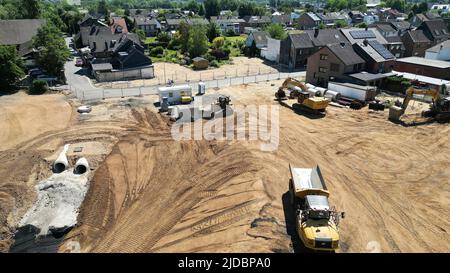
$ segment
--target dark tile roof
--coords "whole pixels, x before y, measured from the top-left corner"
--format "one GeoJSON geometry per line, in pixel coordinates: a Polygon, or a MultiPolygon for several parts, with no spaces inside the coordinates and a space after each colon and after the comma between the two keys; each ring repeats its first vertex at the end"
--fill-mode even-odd
{"type": "Polygon", "coordinates": [[[377,24],[376,26],[380,31],[387,32],[394,32],[396,31],[391,25],[387,24],[377,24]]]}
{"type": "Polygon", "coordinates": [[[424,28],[428,29],[430,34],[431,34],[434,39],[441,38],[450,38],[450,34],[444,21],[439,19],[440,20],[431,20],[423,22],[421,26],[419,27],[422,29],[424,28]]]}
{"type": "Polygon", "coordinates": [[[409,35],[411,38],[413,42],[430,42],[430,41],[427,37],[422,30],[412,30],[414,31],[409,31],[404,35],[409,35]]]}
{"type": "Polygon", "coordinates": [[[399,22],[391,22],[391,24],[395,29],[399,31],[403,31],[408,29],[411,28],[411,23],[410,23],[407,21],[401,21],[399,22]]]}
{"type": "Polygon", "coordinates": [[[315,37],[315,34],[317,30],[306,30],[305,33],[307,33],[314,46],[322,47],[328,44],[330,44],[342,42],[348,42],[347,38],[337,29],[319,29],[317,33],[317,37],[315,37]]]}
{"type": "Polygon", "coordinates": [[[394,43],[402,43],[401,38],[398,36],[393,36],[389,37],[385,37],[386,41],[391,44],[394,43]]]}
{"type": "Polygon", "coordinates": [[[310,48],[314,47],[313,43],[308,34],[309,33],[296,33],[294,34],[289,34],[289,36],[291,40],[294,47],[294,48],[298,49],[305,48],[310,48]]]}
{"type": "Polygon", "coordinates": [[[267,39],[271,37],[270,36],[267,32],[261,31],[253,31],[252,34],[256,44],[267,44],[267,39]]]}
{"type": "Polygon", "coordinates": [[[147,25],[158,25],[158,21],[154,18],[147,17],[143,16],[137,16],[135,17],[134,17],[136,24],[136,25],[140,26],[147,25]]]}
{"type": "Polygon", "coordinates": [[[22,20],[0,20],[0,45],[19,45],[31,41],[34,35],[36,35],[39,28],[45,24],[45,20],[41,19],[24,19],[22,20]]]}
{"type": "Polygon", "coordinates": [[[345,43],[341,44],[337,43],[338,44],[333,44],[327,45],[327,48],[332,52],[346,65],[350,65],[362,63],[366,63],[365,62],[354,50],[351,44],[349,43],[345,43]]]}

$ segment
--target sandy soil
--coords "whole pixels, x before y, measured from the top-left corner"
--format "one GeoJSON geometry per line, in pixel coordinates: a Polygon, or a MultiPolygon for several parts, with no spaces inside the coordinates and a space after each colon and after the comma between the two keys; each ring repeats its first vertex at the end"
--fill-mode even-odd
{"type": "Polygon", "coordinates": [[[68,157],[72,165],[81,153],[74,153],[72,148],[83,147],[82,154],[87,157],[93,168],[97,167],[111,151],[113,145],[118,141],[118,137],[126,130],[131,112],[130,102],[126,100],[119,102],[112,100],[106,105],[94,105],[92,115],[80,116],[76,111],[79,102],[67,100],[65,96],[56,94],[49,95],[31,96],[21,93],[0,97],[0,170],[0,222],[0,252],[7,251],[12,242],[12,235],[20,219],[33,204],[36,199],[36,192],[34,187],[38,182],[50,177],[52,164],[65,143],[73,144],[69,150],[68,157]]]}
{"type": "MultiPolygon", "coordinates": [[[[166,63],[160,62],[154,63],[155,78],[147,80],[137,80],[126,82],[114,82],[112,87],[121,88],[146,85],[147,86],[152,85],[165,84],[170,79],[174,80],[177,83],[183,83],[187,81],[194,81],[205,80],[222,79],[226,77],[238,77],[246,75],[252,75],[274,73],[279,72],[271,66],[267,64],[261,59],[257,58],[236,57],[232,59],[232,64],[226,64],[218,68],[211,68],[204,70],[196,71],[187,67],[172,63],[166,63]]],[[[103,86],[110,87],[112,83],[97,83],[96,86],[103,86]]]]}
{"type": "MultiPolygon", "coordinates": [[[[132,113],[139,125],[117,143],[110,154],[96,172],[79,218],[81,224],[69,234],[67,241],[78,240],[84,252],[281,252],[304,251],[295,234],[291,210],[287,203],[289,173],[288,165],[309,167],[319,164],[331,193],[330,203],[347,214],[341,225],[341,252],[369,252],[379,245],[382,252],[448,252],[450,244],[448,211],[450,207],[449,183],[450,179],[449,138],[450,126],[441,124],[432,124],[414,127],[405,127],[387,122],[387,113],[372,112],[365,109],[359,111],[330,107],[325,118],[313,119],[295,113],[284,107],[280,109],[280,146],[276,152],[262,152],[256,141],[173,141],[170,137],[170,122],[152,109],[137,109],[132,113]]],[[[215,92],[231,95],[235,105],[274,104],[272,97],[280,82],[226,88],[215,92]]]]}

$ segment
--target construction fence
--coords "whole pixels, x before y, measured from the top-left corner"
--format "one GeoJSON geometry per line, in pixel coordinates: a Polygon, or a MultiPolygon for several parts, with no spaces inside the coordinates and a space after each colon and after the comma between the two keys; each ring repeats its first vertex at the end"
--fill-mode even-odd
{"type": "MultiPolygon", "coordinates": [[[[158,88],[162,86],[167,86],[165,81],[157,82],[152,85],[147,85],[133,86],[133,84],[129,82],[122,85],[118,85],[114,84],[109,86],[105,86],[88,90],[80,90],[70,86],[71,91],[75,94],[77,98],[83,101],[92,101],[110,98],[130,97],[137,96],[154,95],[158,94],[158,88]]],[[[272,73],[249,75],[236,76],[234,75],[230,77],[218,77],[214,74],[212,80],[206,80],[199,75],[199,79],[180,80],[172,79],[175,84],[189,84],[194,92],[197,90],[199,81],[204,82],[206,89],[213,88],[221,88],[236,85],[283,79],[290,77],[300,79],[305,76],[304,72],[275,72],[277,73],[272,73]]],[[[143,83],[145,80],[141,80],[143,83]]]]}

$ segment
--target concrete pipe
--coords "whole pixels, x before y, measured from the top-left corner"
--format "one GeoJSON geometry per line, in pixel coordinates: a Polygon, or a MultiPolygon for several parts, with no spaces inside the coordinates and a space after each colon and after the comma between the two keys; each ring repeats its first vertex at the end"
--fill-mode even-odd
{"type": "Polygon", "coordinates": [[[319,93],[320,91],[320,96],[322,96],[323,97],[326,92],[327,89],[320,87],[315,87],[315,88],[319,93]]]}
{"type": "Polygon", "coordinates": [[[53,172],[56,173],[60,173],[64,171],[65,171],[68,166],[68,160],[66,154],[69,147],[69,146],[70,145],[66,144],[63,149],[63,150],[59,155],[55,161],[53,165],[53,172]]]}
{"type": "Polygon", "coordinates": [[[333,101],[336,101],[340,99],[341,94],[338,92],[330,90],[327,90],[326,94],[325,92],[325,97],[328,98],[329,98],[333,101]]]}
{"type": "Polygon", "coordinates": [[[89,169],[89,165],[87,159],[83,157],[79,159],[78,159],[75,165],[74,173],[77,174],[82,174],[86,173],[89,169]]]}
{"type": "Polygon", "coordinates": [[[314,97],[316,96],[320,96],[320,91],[316,90],[318,89],[313,88],[309,88],[308,91],[310,95],[310,96],[314,97]]]}
{"type": "Polygon", "coordinates": [[[315,86],[309,83],[306,83],[305,85],[308,89],[311,88],[317,88],[315,86]]]}

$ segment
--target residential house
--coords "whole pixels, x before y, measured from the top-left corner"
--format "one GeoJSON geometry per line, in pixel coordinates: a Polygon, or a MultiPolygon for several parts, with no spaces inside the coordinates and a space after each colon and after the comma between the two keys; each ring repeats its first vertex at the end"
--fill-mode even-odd
{"type": "Polygon", "coordinates": [[[274,62],[278,63],[279,62],[280,50],[281,41],[273,38],[267,37],[267,46],[262,48],[261,49],[260,56],[265,59],[274,62]]]}
{"type": "Polygon", "coordinates": [[[316,14],[312,12],[307,12],[309,13],[303,13],[298,20],[298,28],[302,30],[306,30],[318,28],[322,21],[316,14]]]}
{"type": "Polygon", "coordinates": [[[135,28],[144,31],[145,35],[148,37],[157,35],[157,33],[161,31],[161,25],[157,19],[155,18],[141,16],[137,16],[135,17],[134,18],[135,28]]]}
{"type": "Polygon", "coordinates": [[[149,17],[152,13],[149,9],[129,9],[128,11],[129,17],[133,17],[132,18],[139,16],[149,17]]]}
{"type": "Polygon", "coordinates": [[[192,26],[195,25],[202,25],[204,26],[208,24],[209,23],[208,20],[207,20],[203,18],[181,18],[177,19],[166,19],[166,22],[164,27],[165,31],[174,31],[178,30],[179,27],[182,22],[192,26]]]}
{"type": "Polygon", "coordinates": [[[263,28],[268,25],[272,22],[269,16],[246,16],[242,18],[245,20],[245,27],[257,28],[259,29],[263,28]]]}
{"type": "Polygon", "coordinates": [[[8,45],[15,46],[17,50],[19,55],[25,60],[25,65],[30,66],[35,65],[34,58],[36,53],[32,45],[33,38],[37,33],[39,28],[46,24],[44,19],[22,19],[20,20],[0,20],[0,45],[8,45]]]}
{"type": "Polygon", "coordinates": [[[341,32],[347,39],[351,44],[364,41],[365,39],[370,40],[377,40],[380,44],[385,45],[389,44],[388,43],[381,33],[375,28],[369,27],[371,28],[364,28],[366,29],[358,28],[344,28],[340,29],[341,32]]]}
{"type": "Polygon", "coordinates": [[[448,39],[450,39],[450,34],[444,21],[440,19],[436,19],[438,20],[431,20],[423,22],[417,29],[423,30],[424,33],[433,44],[434,45],[435,45],[444,41],[448,39]]]}
{"type": "Polygon", "coordinates": [[[267,47],[267,39],[271,37],[270,36],[267,32],[263,31],[252,31],[248,36],[246,40],[246,45],[247,47],[251,47],[254,41],[256,46],[259,49],[266,47],[267,47]]]}
{"type": "Polygon", "coordinates": [[[401,58],[396,60],[394,67],[394,71],[405,72],[421,75],[429,77],[437,78],[441,79],[450,80],[450,62],[446,61],[428,59],[420,57],[407,57],[405,58],[401,58]]]}
{"type": "Polygon", "coordinates": [[[342,33],[337,29],[316,29],[314,30],[307,30],[301,33],[293,33],[289,34],[287,40],[281,41],[280,50],[280,63],[292,69],[303,68],[307,63],[308,57],[320,49],[328,44],[340,43],[343,42],[347,43],[348,41],[342,33]]]}
{"type": "Polygon", "coordinates": [[[445,61],[450,61],[450,40],[446,40],[446,41],[440,43],[426,50],[425,54],[425,58],[428,59],[438,60],[445,61]]]}
{"type": "Polygon", "coordinates": [[[226,34],[227,33],[232,32],[235,34],[240,34],[244,32],[245,23],[246,23],[244,19],[239,18],[235,16],[211,16],[210,21],[210,22],[214,23],[218,26],[222,33],[222,34],[226,34]]]}
{"type": "Polygon", "coordinates": [[[348,13],[351,19],[353,24],[358,24],[364,22],[364,14],[362,12],[358,11],[351,11],[348,13]]]}
{"type": "Polygon", "coordinates": [[[272,23],[279,24],[280,24],[286,27],[292,25],[292,20],[290,15],[288,14],[281,14],[279,15],[273,15],[271,18],[272,23]]]}
{"type": "Polygon", "coordinates": [[[387,41],[386,48],[393,53],[395,57],[399,58],[403,57],[405,50],[405,48],[399,35],[397,30],[393,28],[393,26],[389,23],[385,22],[381,22],[374,25],[373,25],[381,34],[386,40],[387,41]]]}
{"type": "Polygon", "coordinates": [[[323,47],[308,58],[308,63],[306,75],[306,82],[323,87],[327,87],[329,81],[347,81],[350,79],[348,75],[363,71],[365,67],[365,62],[354,50],[350,43],[341,42],[343,43],[330,44],[324,47],[323,47]]]}
{"type": "Polygon", "coordinates": [[[347,14],[343,13],[342,14],[337,12],[329,12],[325,13],[317,13],[316,16],[320,19],[322,24],[328,27],[333,27],[336,23],[338,21],[344,21],[349,24],[350,22],[351,24],[351,19],[347,14]]]}
{"type": "Polygon", "coordinates": [[[366,64],[365,68],[367,72],[376,74],[390,72],[394,66],[395,60],[395,56],[388,50],[384,46],[380,44],[375,40],[363,40],[365,41],[353,44],[353,47],[356,53],[365,60],[366,64]]]}
{"type": "Polygon", "coordinates": [[[380,21],[380,19],[378,15],[375,11],[366,11],[368,12],[364,13],[364,17],[363,22],[364,22],[368,25],[375,23],[379,21],[380,21]]]}
{"type": "Polygon", "coordinates": [[[440,12],[441,14],[445,14],[450,12],[450,4],[433,4],[430,9],[430,11],[436,12],[440,12]]]}
{"type": "Polygon", "coordinates": [[[408,30],[402,37],[401,35],[401,39],[405,47],[405,52],[404,56],[407,57],[414,56],[421,57],[425,56],[425,50],[432,46],[432,43],[424,33],[423,30],[408,30]]]}
{"type": "Polygon", "coordinates": [[[402,35],[407,32],[406,31],[410,30],[412,26],[411,26],[410,22],[406,21],[401,21],[397,22],[397,21],[395,22],[390,22],[391,26],[398,32],[399,36],[403,36],[402,35]]]}
{"type": "Polygon", "coordinates": [[[415,27],[419,27],[422,23],[426,21],[439,19],[439,15],[430,12],[426,12],[426,13],[417,14],[413,16],[410,20],[411,25],[415,27]]]}
{"type": "Polygon", "coordinates": [[[121,17],[112,17],[110,18],[109,27],[110,27],[112,32],[115,33],[128,33],[128,28],[125,19],[121,17]]]}
{"type": "Polygon", "coordinates": [[[380,21],[401,21],[407,19],[407,15],[398,11],[398,10],[391,8],[387,8],[385,9],[380,9],[379,12],[379,17],[380,21]]]}
{"type": "Polygon", "coordinates": [[[145,55],[144,50],[140,42],[135,40],[130,34],[124,35],[113,45],[110,56],[92,59],[90,63],[92,75],[100,82],[107,81],[138,79],[150,78],[154,77],[154,69],[150,58],[145,55]]]}

